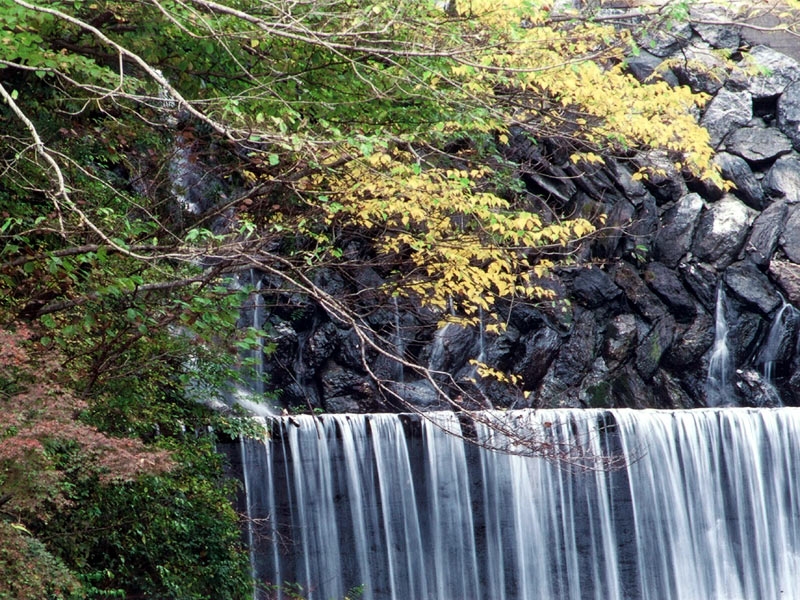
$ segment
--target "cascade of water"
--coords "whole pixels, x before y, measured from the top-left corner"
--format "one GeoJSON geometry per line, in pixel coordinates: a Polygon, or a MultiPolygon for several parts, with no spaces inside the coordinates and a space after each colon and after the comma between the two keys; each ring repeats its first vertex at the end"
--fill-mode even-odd
{"type": "Polygon", "coordinates": [[[780,357],[788,330],[787,326],[790,319],[794,318],[797,312],[792,305],[784,301],[782,305],[773,318],[766,340],[760,351],[760,357],[763,362],[764,374],[765,379],[770,383],[774,383],[774,372],[775,364],[780,357]]]}
{"type": "MultiPolygon", "coordinates": [[[[258,335],[256,348],[253,351],[254,354],[255,380],[254,390],[257,395],[258,399],[262,399],[264,392],[264,339],[262,335],[258,335]]],[[[256,283],[253,297],[254,303],[252,327],[259,332],[263,326],[265,302],[261,294],[262,284],[260,277],[256,283]]]]}
{"type": "Polygon", "coordinates": [[[479,354],[477,360],[481,363],[485,362],[485,332],[484,313],[482,307],[479,306],[479,341],[478,339],[479,347],[479,354]]]}
{"type": "Polygon", "coordinates": [[[272,491],[275,500],[253,500],[248,507],[268,506],[273,541],[253,540],[257,573],[263,580],[300,582],[310,599],[340,599],[360,585],[365,600],[730,600],[800,598],[800,482],[793,474],[800,447],[800,409],[709,409],[689,411],[513,411],[487,414],[514,430],[534,432],[541,457],[492,452],[463,440],[469,436],[484,445],[515,447],[513,442],[479,420],[463,431],[455,415],[431,413],[419,421],[396,415],[343,415],[278,419],[273,452],[260,454],[273,465],[254,464],[248,476],[248,495],[258,479],[272,491]],[[605,469],[605,457],[621,458],[622,469],[605,469]]]}
{"type": "MultiPolygon", "coordinates": [[[[399,304],[397,296],[393,296],[393,301],[395,336],[394,344],[396,356],[402,359],[404,352],[404,341],[401,326],[401,322],[399,304]]],[[[404,368],[402,362],[397,362],[397,372],[395,376],[397,382],[402,384],[404,380],[404,368]]]]}
{"type": "Polygon", "coordinates": [[[731,374],[732,368],[730,352],[728,345],[728,326],[725,313],[725,293],[721,284],[718,289],[715,311],[715,337],[709,362],[706,390],[706,401],[709,406],[719,406],[733,403],[733,395],[731,385],[731,374]]]}

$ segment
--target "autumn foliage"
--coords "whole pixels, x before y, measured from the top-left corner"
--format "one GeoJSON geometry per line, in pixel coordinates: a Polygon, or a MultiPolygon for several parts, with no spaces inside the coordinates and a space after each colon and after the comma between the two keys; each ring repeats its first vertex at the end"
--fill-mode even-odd
{"type": "Polygon", "coordinates": [[[100,484],[129,481],[144,473],[158,473],[170,468],[172,463],[165,452],[146,448],[141,441],[129,438],[113,438],[82,422],[79,418],[88,406],[63,384],[65,373],[58,361],[58,355],[36,343],[31,329],[23,323],[15,323],[0,330],[0,410],[3,416],[0,426],[0,545],[0,597],[29,598],[58,597],[79,587],[69,573],[30,533],[34,526],[47,523],[54,515],[69,508],[72,501],[68,492],[71,482],[67,472],[78,468],[83,478],[96,479],[100,484]],[[53,577],[36,575],[40,573],[53,573],[53,577]]]}

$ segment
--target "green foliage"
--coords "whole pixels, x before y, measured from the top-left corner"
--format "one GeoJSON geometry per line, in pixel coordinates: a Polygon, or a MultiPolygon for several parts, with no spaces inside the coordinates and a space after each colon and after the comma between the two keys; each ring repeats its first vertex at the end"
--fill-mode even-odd
{"type": "Polygon", "coordinates": [[[77,479],[71,492],[76,509],[49,521],[42,529],[52,547],[80,576],[90,598],[142,596],[181,600],[225,600],[244,597],[252,588],[249,579],[249,562],[242,548],[240,534],[231,505],[232,482],[221,478],[221,457],[215,452],[211,437],[203,437],[190,443],[168,442],[181,466],[168,473],[141,478],[126,485],[98,487],[90,480],[77,479]]]}

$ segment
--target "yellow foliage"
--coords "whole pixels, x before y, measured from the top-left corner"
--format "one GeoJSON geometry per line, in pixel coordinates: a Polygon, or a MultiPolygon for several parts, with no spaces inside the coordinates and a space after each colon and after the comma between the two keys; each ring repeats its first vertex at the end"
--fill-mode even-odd
{"type": "MultiPolygon", "coordinates": [[[[691,109],[705,105],[709,96],[694,93],[686,86],[671,87],[664,82],[643,84],[624,71],[624,52],[631,44],[631,33],[586,20],[567,25],[549,18],[549,3],[523,0],[473,0],[459,4],[462,13],[478,20],[495,42],[469,59],[453,62],[446,77],[456,89],[468,94],[471,101],[477,100],[494,107],[494,116],[502,123],[520,123],[544,134],[561,132],[567,124],[571,135],[589,145],[594,150],[574,155],[573,160],[582,159],[590,163],[602,163],[601,151],[636,148],[666,150],[678,156],[678,162],[696,177],[722,183],[718,168],[712,163],[713,153],[707,131],[698,124],[691,109]],[[505,107],[495,102],[499,88],[516,99],[511,106],[505,107]],[[526,101],[531,104],[529,113],[522,106],[526,101]]],[[[468,129],[470,124],[461,124],[461,129],[468,129]]]]}
{"type": "Polygon", "coordinates": [[[487,167],[468,169],[421,168],[409,152],[395,150],[352,161],[327,182],[328,194],[335,201],[327,205],[327,225],[338,229],[354,225],[369,231],[377,249],[384,255],[402,257],[404,263],[403,284],[398,292],[415,298],[423,305],[442,310],[453,308],[460,314],[470,316],[481,310],[491,312],[497,299],[517,297],[533,300],[552,297],[552,292],[534,284],[546,275],[553,262],[542,257],[544,251],[566,246],[575,239],[589,234],[595,229],[585,218],[544,225],[538,214],[512,210],[507,201],[491,193],[477,190],[478,184],[491,174],[487,167]]]}

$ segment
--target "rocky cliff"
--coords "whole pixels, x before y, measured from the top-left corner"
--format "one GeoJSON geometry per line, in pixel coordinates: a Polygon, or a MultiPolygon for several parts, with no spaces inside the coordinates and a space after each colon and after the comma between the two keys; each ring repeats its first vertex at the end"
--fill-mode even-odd
{"type": "MultiPolygon", "coordinates": [[[[642,40],[643,50],[629,59],[629,70],[637,79],[660,79],[714,96],[698,116],[718,151],[716,160],[731,186],[725,189],[693,180],[675,169],[668,155],[643,153],[606,161],[604,167],[575,166],[555,140],[532,141],[516,135],[502,151],[516,164],[527,191],[561,214],[608,214],[606,227],[592,242],[580,248],[576,266],[558,270],[549,284],[562,300],[538,306],[507,305],[502,316],[508,327],[501,335],[488,335],[481,327],[435,326],[439,318],[399,301],[361,297],[364,319],[384,346],[409,362],[451,375],[433,379],[457,395],[455,383],[473,387],[483,406],[693,407],[707,405],[755,405],[800,404],[800,355],[797,338],[800,300],[800,63],[768,46],[744,47],[738,29],[707,24],[687,25],[657,38],[642,40]],[[517,376],[522,385],[517,391],[490,379],[480,380],[470,359],[478,359],[492,367],[517,376]],[[644,164],[657,168],[648,180],[636,180],[633,174],[644,164]]],[[[266,315],[276,349],[264,367],[283,406],[301,406],[335,412],[384,410],[393,405],[375,383],[375,375],[406,400],[421,409],[446,407],[428,379],[377,352],[366,355],[373,375],[363,369],[361,342],[351,329],[333,321],[314,304],[296,297],[285,297],[286,309],[266,315]]],[[[377,287],[381,281],[377,271],[365,267],[356,280],[347,281],[330,272],[317,273],[317,283],[334,296],[377,287]]]]}

